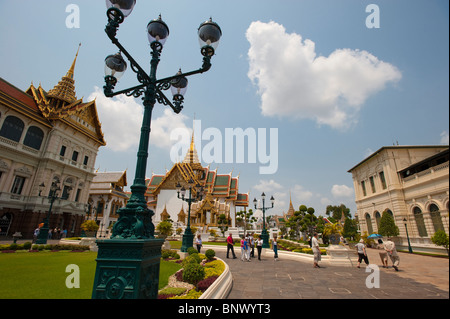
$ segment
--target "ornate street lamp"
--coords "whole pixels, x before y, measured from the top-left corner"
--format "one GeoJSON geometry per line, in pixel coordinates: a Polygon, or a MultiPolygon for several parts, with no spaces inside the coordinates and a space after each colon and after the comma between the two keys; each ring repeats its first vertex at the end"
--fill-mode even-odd
{"type": "MultiPolygon", "coordinates": [[[[59,187],[59,183],[55,181],[53,181],[50,188],[50,192],[48,196],[49,202],[50,202],[50,206],[46,216],[44,220],[44,225],[40,228],[38,238],[37,236],[36,244],[47,244],[48,235],[49,231],[49,221],[54,201],[58,198],[61,188],[59,187]]],[[[39,197],[45,188],[45,184],[42,182],[39,186],[39,197]]],[[[68,187],[68,191],[69,191],[73,188],[69,187],[68,187]]]]}
{"type": "Polygon", "coordinates": [[[202,199],[204,190],[203,187],[198,184],[194,186],[194,182],[192,178],[188,181],[189,189],[189,198],[185,198],[186,193],[186,189],[178,182],[176,186],[177,192],[177,197],[182,200],[188,203],[188,216],[187,225],[183,237],[182,241],[181,252],[187,252],[188,247],[193,247],[193,241],[194,235],[191,230],[190,223],[191,203],[197,201],[201,201],[202,199]],[[195,189],[195,195],[193,198],[192,193],[193,189],[195,189]],[[181,197],[179,196],[181,192],[181,197]]]}
{"type": "Polygon", "coordinates": [[[262,207],[257,208],[257,202],[258,202],[256,198],[255,197],[253,201],[255,210],[256,209],[258,209],[263,211],[263,227],[261,235],[261,237],[263,241],[263,248],[270,248],[269,241],[269,235],[266,228],[265,223],[265,211],[274,207],[274,203],[275,199],[272,195],[270,199],[271,203],[271,207],[265,207],[265,196],[264,191],[261,196],[263,205],[262,206],[262,207]]]}
{"type": "Polygon", "coordinates": [[[410,240],[408,232],[407,224],[407,220],[405,217],[403,220],[405,226],[407,238],[408,244],[408,249],[409,253],[413,253],[412,246],[411,248],[410,240]]]}
{"type": "Polygon", "coordinates": [[[172,76],[157,80],[156,73],[163,47],[169,35],[169,29],[160,16],[156,19],[150,21],[147,26],[147,34],[151,50],[150,73],[146,72],[120,43],[116,37],[119,26],[132,11],[135,5],[136,0],[106,0],[108,22],[105,28],[105,32],[115,46],[119,49],[119,53],[108,56],[105,60],[105,78],[104,93],[108,98],[121,94],[138,98],[142,95],[144,110],[136,167],[135,178],[131,190],[131,196],[125,207],[118,210],[119,217],[113,228],[111,238],[97,241],[99,249],[93,292],[93,298],[156,298],[158,289],[159,265],[161,250],[162,240],[154,238],[154,226],[151,220],[154,212],[147,207],[145,178],[148,154],[151,117],[154,106],[157,102],[171,107],[175,113],[179,113],[183,107],[183,96],[187,87],[187,76],[203,73],[209,70],[211,66],[211,60],[222,34],[219,26],[210,20],[201,24],[198,30],[198,34],[201,41],[201,52],[203,56],[203,63],[201,68],[191,72],[183,73],[179,72],[172,76]],[[139,84],[133,87],[114,92],[115,85],[128,67],[123,56],[127,58],[130,67],[137,77],[139,84]],[[170,88],[174,94],[172,103],[162,92],[170,88]]]}

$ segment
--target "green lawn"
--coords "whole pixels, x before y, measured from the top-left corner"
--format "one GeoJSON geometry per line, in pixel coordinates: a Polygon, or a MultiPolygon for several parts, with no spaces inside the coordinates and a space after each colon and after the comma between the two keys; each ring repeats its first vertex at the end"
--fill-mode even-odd
{"type": "MultiPolygon", "coordinates": [[[[33,253],[26,252],[6,253],[0,253],[0,299],[89,299],[91,298],[95,273],[97,252],[71,252],[67,251],[55,252],[43,252],[33,253]],[[71,264],[76,264],[80,270],[80,288],[72,288],[70,289],[66,287],[66,279],[72,272],[66,272],[66,267],[71,264]]],[[[160,289],[166,285],[169,276],[182,267],[171,262],[167,262],[161,261],[160,276],[160,289]]]]}

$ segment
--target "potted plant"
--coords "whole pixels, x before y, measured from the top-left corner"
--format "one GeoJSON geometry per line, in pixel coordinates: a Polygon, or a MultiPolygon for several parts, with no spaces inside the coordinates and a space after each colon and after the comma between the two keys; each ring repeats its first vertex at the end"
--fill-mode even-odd
{"type": "Polygon", "coordinates": [[[87,237],[95,237],[96,235],[96,233],[99,228],[99,227],[96,221],[92,220],[85,220],[81,225],[81,229],[83,230],[87,237]]]}
{"type": "Polygon", "coordinates": [[[162,247],[164,248],[162,249],[170,249],[170,244],[168,240],[167,241],[167,237],[172,235],[173,231],[172,228],[172,224],[170,221],[166,220],[165,221],[161,221],[157,226],[156,228],[159,232],[159,237],[165,239],[165,241],[162,247]]]}
{"type": "Polygon", "coordinates": [[[329,224],[325,225],[323,232],[323,237],[328,237],[332,245],[338,245],[340,241],[340,235],[342,231],[342,225],[338,222],[337,222],[333,224],[329,224]]]}

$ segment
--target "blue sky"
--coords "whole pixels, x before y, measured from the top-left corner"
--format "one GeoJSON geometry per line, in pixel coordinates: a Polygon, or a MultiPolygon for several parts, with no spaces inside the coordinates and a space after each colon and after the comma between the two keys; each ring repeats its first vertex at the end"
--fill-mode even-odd
{"type": "MultiPolygon", "coordinates": [[[[182,113],[178,116],[162,105],[157,105],[153,114],[151,142],[147,174],[163,172],[173,166],[169,153],[175,141],[170,141],[170,133],[177,128],[191,129],[194,118],[201,121],[202,130],[215,127],[224,137],[226,129],[266,129],[268,139],[270,127],[278,129],[278,168],[274,174],[260,174],[261,163],[235,163],[211,163],[211,168],[218,168],[220,173],[240,174],[240,190],[258,198],[262,191],[277,198],[277,204],[270,214],[287,211],[291,191],[294,207],[304,204],[315,208],[317,213],[323,215],[327,204],[347,204],[353,216],[356,209],[351,175],[347,171],[373,151],[397,142],[401,145],[423,145],[448,144],[449,122],[449,14],[448,1],[374,1],[342,1],[246,0],[210,1],[188,0],[150,1],[138,0],[133,12],[119,28],[118,39],[144,69],[149,69],[150,56],[146,33],[147,23],[161,14],[171,31],[164,48],[158,70],[158,78],[174,75],[181,66],[183,72],[199,68],[202,62],[196,32],[199,25],[210,17],[220,25],[223,35],[209,72],[191,77],[182,113]],[[369,4],[378,4],[380,28],[366,28],[366,18],[371,14],[365,11],[369,4]]],[[[103,32],[107,22],[105,1],[55,1],[0,0],[1,77],[25,91],[32,82],[48,90],[54,86],[70,67],[79,43],[82,43],[75,71],[77,97],[87,100],[95,98],[108,146],[100,148],[96,163],[100,171],[116,171],[128,169],[128,184],[133,182],[138,137],[142,111],[140,99],[106,99],[102,94],[105,56],[118,51],[103,32]],[[65,10],[72,3],[79,8],[79,28],[68,28],[65,21],[72,12],[65,10]]],[[[134,73],[129,68],[115,88],[122,89],[138,84],[134,73]]],[[[203,148],[209,142],[201,140],[203,148]]]]}

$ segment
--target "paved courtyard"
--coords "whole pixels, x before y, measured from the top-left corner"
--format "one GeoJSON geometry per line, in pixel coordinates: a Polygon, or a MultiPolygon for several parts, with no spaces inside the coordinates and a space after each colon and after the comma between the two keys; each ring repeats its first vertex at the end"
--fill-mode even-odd
{"type": "MultiPolygon", "coordinates": [[[[216,249],[217,256],[227,262],[230,267],[233,277],[233,286],[228,299],[297,299],[301,298],[312,299],[318,299],[322,298],[335,299],[449,299],[449,280],[448,259],[412,255],[401,253],[400,271],[396,272],[391,266],[387,269],[380,267],[380,288],[366,288],[366,280],[372,273],[367,272],[364,262],[361,268],[326,265],[323,265],[320,269],[312,267],[312,263],[287,259],[280,255],[279,261],[274,261],[272,252],[260,262],[256,258],[252,258],[251,262],[244,262],[240,260],[240,251],[236,250],[237,259],[226,259],[226,251],[222,249],[216,249]]],[[[369,261],[377,265],[381,265],[377,250],[369,250],[369,261]]]]}

